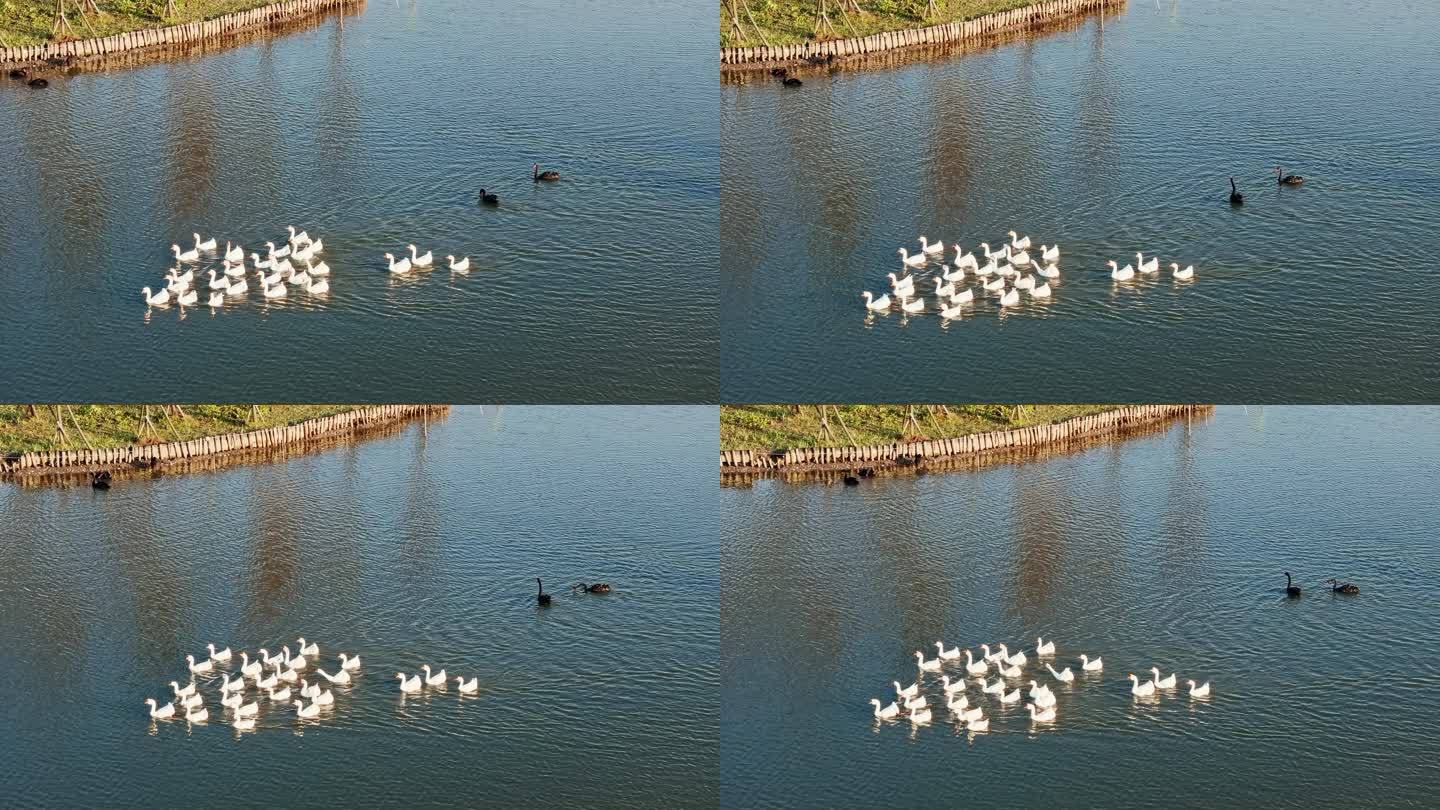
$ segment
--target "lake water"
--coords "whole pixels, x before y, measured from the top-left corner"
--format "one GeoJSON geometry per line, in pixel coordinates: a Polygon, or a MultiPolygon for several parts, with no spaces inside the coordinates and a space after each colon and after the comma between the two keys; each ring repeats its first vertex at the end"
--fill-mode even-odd
{"type": "Polygon", "coordinates": [[[722,794],[733,806],[1223,806],[1297,805],[1429,806],[1440,786],[1435,735],[1440,607],[1432,592],[1440,564],[1434,538],[1440,515],[1434,492],[1440,444],[1440,410],[1433,408],[1224,407],[1208,420],[1037,462],[996,465],[979,471],[866,480],[856,488],[763,480],[722,489],[722,794]],[[939,701],[939,676],[924,679],[936,719],[928,728],[873,720],[868,698],[893,699],[892,680],[915,681],[914,650],[1004,641],[1031,651],[1040,634],[1057,643],[1056,665],[1078,668],[1078,654],[1103,655],[1104,671],[1055,688],[1060,713],[1055,725],[1033,731],[1024,710],[1005,710],[971,683],[968,697],[992,718],[988,733],[957,731],[939,701]],[[1209,701],[1193,701],[1179,693],[1136,703],[1124,675],[1154,666],[1213,684],[1209,701]],[[1331,575],[1357,581],[1361,594],[1338,596],[1319,587],[1331,575]],[[1296,601],[1282,593],[1288,569],[1306,590],[1296,601]]]}
{"type": "Polygon", "coordinates": [[[128,401],[715,401],[717,367],[718,141],[714,63],[718,21],[708,8],[657,0],[623,5],[566,0],[477,5],[459,0],[375,0],[355,14],[211,55],[60,79],[42,92],[5,79],[0,91],[0,321],[0,381],[12,399],[128,401]],[[287,223],[324,240],[332,291],[318,300],[296,290],[280,302],[265,302],[252,272],[249,295],[210,314],[202,270],[200,307],[147,311],[140,288],[157,288],[171,262],[170,243],[190,247],[194,230],[258,250],[285,235],[287,223]],[[435,253],[437,270],[392,279],[382,253],[405,254],[411,241],[435,253]],[[468,277],[443,270],[447,254],[472,257],[468,277]],[[563,173],[559,183],[532,183],[535,162],[563,173]],[[498,209],[476,205],[481,186],[501,194],[498,209]]]}
{"type": "Polygon", "coordinates": [[[1439,313],[1430,301],[1440,249],[1440,108],[1428,96],[1440,79],[1440,54],[1433,41],[1440,5],[1409,3],[1382,11],[1348,0],[1261,0],[1251,3],[1134,0],[1107,18],[966,55],[918,60],[894,69],[805,72],[801,89],[784,88],[764,74],[732,78],[722,87],[722,401],[1121,401],[1412,402],[1440,400],[1439,313]],[[897,248],[919,249],[918,237],[993,246],[1012,228],[1062,250],[1061,278],[1049,303],[1026,302],[1000,316],[993,295],[947,326],[936,316],[867,316],[860,292],[888,290],[885,274],[899,268],[897,248]],[[1133,262],[1136,250],[1159,255],[1166,270],[1158,280],[1116,285],[1104,261],[1133,262]],[[1303,187],[1276,187],[1275,165],[1308,177],[1303,187]],[[1197,267],[1193,283],[1171,281],[1170,261],[1197,267]],[[1247,196],[1241,209],[1227,204],[1231,174],[1247,196]]]}
{"type": "MultiPolygon", "coordinates": [[[[712,805],[718,800],[718,548],[713,407],[589,408],[460,408],[441,421],[279,463],[116,483],[112,490],[0,487],[0,678],[7,686],[0,717],[7,738],[0,776],[10,806],[168,805],[215,801],[246,806],[514,806],[542,804],[612,807],[665,806],[681,795],[712,805]],[[262,709],[256,732],[239,735],[225,722],[151,721],[143,699],[163,696],[207,642],[271,651],[300,635],[321,645],[321,660],[332,673],[337,651],[362,655],[361,674],[319,721],[296,722],[294,712],[262,709]],[[394,674],[426,663],[480,679],[476,697],[448,692],[401,697],[394,674]],[[571,596],[564,586],[580,579],[611,581],[611,595],[571,596]],[[554,604],[541,610],[534,600],[534,575],[544,576],[554,604]]],[[[213,717],[220,714],[216,683],[201,686],[213,717]]]]}

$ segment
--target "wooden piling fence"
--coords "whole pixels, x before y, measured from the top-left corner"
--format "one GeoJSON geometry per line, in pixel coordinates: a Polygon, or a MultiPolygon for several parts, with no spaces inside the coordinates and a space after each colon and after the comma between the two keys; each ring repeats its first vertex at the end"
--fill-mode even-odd
{"type": "Polygon", "coordinates": [[[839,58],[894,50],[916,46],[952,43],[990,36],[1004,32],[1047,24],[1056,20],[1125,2],[1125,0],[1042,0],[1036,3],[1019,8],[966,20],[913,29],[884,32],[864,37],[823,40],[787,45],[721,48],[721,66],[802,61],[814,56],[839,58]]]}
{"type": "Polygon", "coordinates": [[[231,35],[248,29],[286,22],[364,2],[364,0],[285,0],[275,3],[210,19],[171,26],[123,32],[105,37],[72,40],[4,48],[0,48],[0,64],[27,64],[40,63],[52,58],[88,59],[150,48],[189,44],[231,35]]]}
{"type": "Polygon", "coordinates": [[[390,423],[430,414],[445,413],[450,406],[396,404],[363,407],[337,414],[303,421],[295,424],[205,437],[190,440],[113,448],[37,451],[10,454],[0,458],[0,475],[13,475],[70,470],[87,470],[96,468],[148,466],[158,463],[206,458],[236,452],[272,449],[307,443],[368,430],[390,423]]]}
{"type": "Polygon", "coordinates": [[[1143,424],[1209,412],[1213,405],[1172,405],[1156,404],[1125,406],[1101,413],[1077,417],[1056,423],[980,433],[945,439],[875,445],[804,448],[781,450],[721,450],[720,457],[722,470],[728,473],[763,472],[804,465],[833,465],[888,464],[971,455],[1034,447],[1132,428],[1143,424]]]}

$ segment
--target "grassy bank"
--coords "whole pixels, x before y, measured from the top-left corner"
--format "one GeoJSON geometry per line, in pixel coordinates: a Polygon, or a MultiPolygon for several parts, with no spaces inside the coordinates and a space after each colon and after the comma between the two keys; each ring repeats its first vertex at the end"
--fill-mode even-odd
{"type": "Polygon", "coordinates": [[[252,417],[250,405],[180,405],[180,412],[153,405],[149,409],[153,432],[145,429],[145,406],[83,405],[60,406],[68,439],[57,434],[55,406],[35,405],[32,413],[26,405],[0,405],[0,453],[47,450],[119,447],[135,443],[144,437],[145,441],[180,441],[226,433],[280,426],[351,410],[354,405],[262,405],[252,417]]]}
{"type": "MultiPolygon", "coordinates": [[[[1006,11],[1032,4],[1035,0],[935,0],[939,14],[929,15],[926,0],[859,0],[860,14],[851,7],[842,15],[841,9],[848,5],[840,0],[828,0],[828,15],[835,33],[826,32],[825,38],[862,37],[884,32],[962,21],[992,13],[1006,11]]],[[[720,9],[721,47],[754,46],[765,44],[754,33],[751,17],[770,45],[794,44],[813,40],[819,0],[743,0],[734,0],[745,34],[745,41],[736,38],[731,19],[731,0],[721,0],[720,9]]]]}
{"type": "Polygon", "coordinates": [[[907,423],[908,405],[844,405],[825,408],[833,439],[822,434],[820,409],[816,406],[768,405],[721,406],[721,450],[746,449],[770,450],[804,447],[881,444],[903,440],[951,438],[973,433],[1050,423],[1112,409],[1113,405],[997,405],[954,404],[913,407],[920,430],[907,423]]]}
{"type": "MultiPolygon", "coordinates": [[[[89,10],[83,15],[79,12],[81,4],[72,0],[66,0],[66,15],[73,29],[68,38],[102,37],[124,32],[194,22],[265,5],[275,0],[175,0],[175,17],[165,17],[166,0],[98,0],[99,15],[89,10]]],[[[0,0],[0,38],[9,46],[38,44],[51,41],[51,27],[54,20],[55,0],[0,0]]]]}

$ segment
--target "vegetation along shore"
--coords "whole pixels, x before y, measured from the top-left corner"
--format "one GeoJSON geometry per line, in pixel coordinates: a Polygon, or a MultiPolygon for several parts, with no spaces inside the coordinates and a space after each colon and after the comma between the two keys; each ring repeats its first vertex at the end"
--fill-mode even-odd
{"type": "Polygon", "coordinates": [[[798,44],[816,39],[869,36],[874,34],[963,21],[1032,4],[1032,0],[852,0],[720,0],[721,47],[798,44]]]}
{"type": "Polygon", "coordinates": [[[1116,405],[1090,404],[1038,405],[951,404],[947,405],[901,405],[760,405],[726,406],[721,407],[721,450],[780,450],[792,448],[880,444],[913,440],[955,438],[976,433],[1054,423],[1111,409],[1116,405]]]}
{"type": "Polygon", "coordinates": [[[62,0],[57,4],[57,0],[0,0],[0,45],[7,47],[37,44],[65,39],[103,37],[121,33],[201,21],[266,5],[274,0],[175,0],[169,4],[164,0],[62,0]],[[58,22],[57,9],[64,12],[63,22],[58,22]]]}
{"type": "Polygon", "coordinates": [[[238,405],[196,404],[187,405],[0,405],[0,454],[48,450],[74,450],[92,448],[112,448],[138,444],[180,441],[238,432],[291,425],[307,420],[353,410],[356,405],[238,405]]]}

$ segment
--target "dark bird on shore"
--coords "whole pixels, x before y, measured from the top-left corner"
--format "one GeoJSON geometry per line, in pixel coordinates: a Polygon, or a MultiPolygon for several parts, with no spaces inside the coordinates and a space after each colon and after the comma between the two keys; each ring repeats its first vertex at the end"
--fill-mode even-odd
{"type": "Polygon", "coordinates": [[[1356,594],[1360,592],[1359,586],[1352,583],[1342,582],[1335,578],[1332,578],[1325,581],[1329,585],[1332,592],[1346,594],[1356,594]]]}
{"type": "Polygon", "coordinates": [[[28,83],[28,85],[33,88],[43,88],[48,87],[48,80],[39,77],[31,79],[28,83]]]}
{"type": "Polygon", "coordinates": [[[91,484],[94,489],[101,490],[107,490],[111,487],[112,474],[107,471],[101,471],[96,473],[92,477],[91,484]]]}
{"type": "Polygon", "coordinates": [[[1277,184],[1284,185],[1298,185],[1304,182],[1304,177],[1292,174],[1287,175],[1283,173],[1283,169],[1278,165],[1275,169],[1277,177],[1277,184]]]}
{"type": "Polygon", "coordinates": [[[1284,592],[1290,597],[1297,597],[1301,595],[1301,588],[1298,586],[1293,584],[1290,572],[1284,572],[1287,579],[1287,585],[1284,592]]]}
{"type": "Polygon", "coordinates": [[[9,78],[16,80],[22,80],[27,78],[29,74],[27,70],[23,68],[16,68],[9,71],[9,78]]]}
{"type": "Polygon", "coordinates": [[[846,474],[843,479],[843,483],[847,486],[855,486],[860,483],[859,478],[853,475],[846,474]]]}
{"type": "Polygon", "coordinates": [[[486,189],[482,188],[479,192],[479,203],[487,205],[498,205],[498,195],[494,193],[487,193],[486,189]]]}
{"type": "Polygon", "coordinates": [[[1243,194],[1238,191],[1233,177],[1231,177],[1230,182],[1232,189],[1229,198],[1229,202],[1233,205],[1243,205],[1244,198],[1243,194]]]}
{"type": "Polygon", "coordinates": [[[548,181],[557,181],[561,179],[560,172],[553,170],[549,170],[541,172],[537,163],[533,167],[533,178],[535,182],[548,181]]]}
{"type": "Polygon", "coordinates": [[[542,606],[546,606],[551,604],[551,594],[546,594],[543,590],[543,583],[539,577],[536,578],[538,588],[537,599],[537,603],[542,606]]]}
{"type": "Polygon", "coordinates": [[[782,80],[783,87],[800,87],[803,83],[800,79],[792,77],[788,77],[782,80]]]}
{"type": "Polygon", "coordinates": [[[784,68],[772,68],[770,71],[770,76],[778,78],[785,78],[788,74],[788,69],[784,68]]]}
{"type": "Polygon", "coordinates": [[[611,584],[600,582],[588,584],[581,582],[572,586],[572,591],[576,590],[596,594],[611,593],[611,584]]]}
{"type": "Polygon", "coordinates": [[[858,476],[861,478],[869,478],[873,476],[874,472],[873,468],[866,467],[858,469],[858,476]]]}
{"type": "Polygon", "coordinates": [[[835,58],[835,54],[827,54],[823,56],[817,54],[807,57],[806,61],[814,65],[830,64],[834,62],[835,58]]]}

